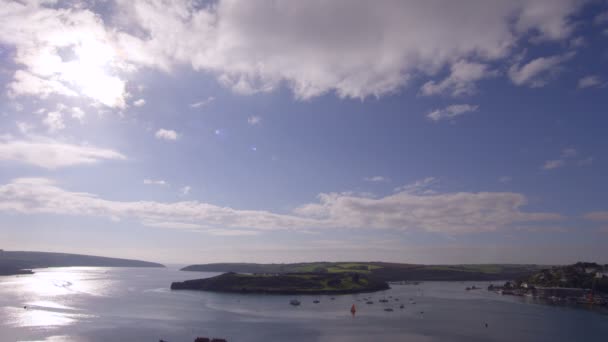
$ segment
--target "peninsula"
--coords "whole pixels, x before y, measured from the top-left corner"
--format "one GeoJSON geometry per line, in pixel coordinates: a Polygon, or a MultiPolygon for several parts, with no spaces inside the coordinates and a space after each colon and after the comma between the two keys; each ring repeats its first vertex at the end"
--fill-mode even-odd
{"type": "Polygon", "coordinates": [[[215,277],[171,283],[171,290],[193,290],[223,292],[242,293],[287,294],[346,294],[379,291],[389,289],[389,285],[383,281],[371,278],[366,275],[359,273],[308,273],[274,274],[241,274],[230,272],[215,277]]]}
{"type": "Polygon", "coordinates": [[[33,273],[31,269],[39,268],[58,267],[74,267],[78,266],[85,267],[164,267],[164,265],[156,263],[137,260],[113,258],[85,255],[61,253],[38,252],[20,251],[8,251],[0,250],[0,275],[8,275],[29,274],[33,273]]]}

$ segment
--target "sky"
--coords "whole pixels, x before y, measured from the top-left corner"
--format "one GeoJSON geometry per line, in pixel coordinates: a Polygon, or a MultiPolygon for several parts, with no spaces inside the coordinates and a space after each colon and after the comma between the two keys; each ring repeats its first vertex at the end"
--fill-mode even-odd
{"type": "Polygon", "coordinates": [[[173,263],[373,260],[418,263],[567,263],[585,260],[608,263],[608,111],[608,1],[590,0],[321,1],[51,0],[0,1],[0,248],[89,254],[173,263]]]}

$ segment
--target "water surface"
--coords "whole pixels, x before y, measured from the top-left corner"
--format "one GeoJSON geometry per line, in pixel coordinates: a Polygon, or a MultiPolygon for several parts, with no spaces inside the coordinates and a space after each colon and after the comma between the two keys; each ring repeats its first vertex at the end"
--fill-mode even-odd
{"type": "Polygon", "coordinates": [[[196,336],[223,337],[231,341],[321,341],[325,342],[394,341],[428,342],[435,341],[605,341],[608,334],[608,315],[600,310],[536,304],[517,297],[500,296],[485,290],[465,291],[465,287],[473,285],[487,287],[487,282],[424,282],[417,285],[393,285],[391,290],[369,294],[330,296],[296,296],[303,304],[297,308],[289,305],[290,296],[221,294],[217,293],[169,290],[170,282],[217,275],[213,273],[180,272],[176,269],[116,268],[55,268],[37,270],[34,275],[0,277],[0,341],[157,341],[162,338],[171,342],[193,341],[196,336]],[[358,307],[354,318],[349,310],[353,303],[358,307]],[[366,297],[372,297],[373,305],[364,304],[366,297]],[[390,303],[379,303],[385,297],[390,303]],[[390,306],[394,312],[383,311],[390,306]],[[318,298],[319,304],[312,303],[318,298]]]}

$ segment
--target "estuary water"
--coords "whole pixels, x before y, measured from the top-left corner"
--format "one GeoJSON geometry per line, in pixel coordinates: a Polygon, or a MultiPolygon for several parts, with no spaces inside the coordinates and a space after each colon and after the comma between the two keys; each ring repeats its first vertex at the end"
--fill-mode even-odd
{"type": "Polygon", "coordinates": [[[608,315],[603,310],[547,305],[528,302],[523,298],[502,296],[486,291],[487,282],[424,282],[417,285],[394,285],[387,291],[370,294],[327,296],[242,295],[187,291],[170,291],[170,282],[213,276],[217,273],[182,272],[174,268],[76,268],[41,269],[30,275],[0,277],[0,341],[158,341],[162,339],[170,342],[185,341],[191,342],[198,336],[226,338],[228,342],[253,341],[323,342],[400,341],[422,342],[437,341],[606,341],[608,334],[608,315]],[[288,304],[294,297],[303,303],[297,308],[288,304]],[[480,286],[484,290],[464,291],[470,285],[480,286]],[[357,307],[356,315],[352,317],[350,310],[352,303],[357,307]],[[369,296],[375,304],[364,304],[369,296]],[[387,299],[389,303],[380,303],[379,299],[387,299]]]}

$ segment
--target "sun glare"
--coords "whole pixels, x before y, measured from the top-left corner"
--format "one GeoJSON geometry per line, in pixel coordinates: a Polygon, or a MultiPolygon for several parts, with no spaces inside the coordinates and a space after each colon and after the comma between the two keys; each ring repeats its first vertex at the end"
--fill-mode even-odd
{"type": "Polygon", "coordinates": [[[73,49],[75,59],[62,63],[60,74],[62,79],[76,88],[81,94],[91,98],[107,106],[114,107],[120,107],[124,106],[125,81],[114,75],[109,72],[117,57],[113,48],[109,45],[99,41],[92,39],[88,41],[84,41],[73,49]]]}

